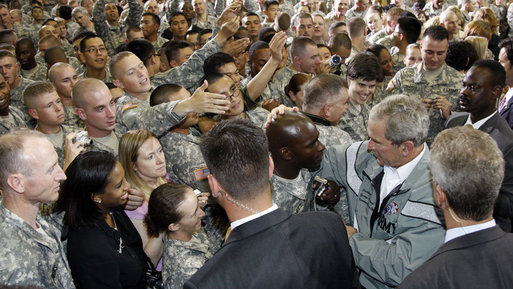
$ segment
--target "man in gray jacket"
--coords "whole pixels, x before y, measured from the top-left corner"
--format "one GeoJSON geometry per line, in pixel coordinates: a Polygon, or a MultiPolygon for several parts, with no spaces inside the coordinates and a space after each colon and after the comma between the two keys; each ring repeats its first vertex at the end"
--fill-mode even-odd
{"type": "Polygon", "coordinates": [[[429,116],[423,104],[417,99],[402,95],[388,97],[371,110],[367,128],[370,140],[349,145],[335,146],[325,150],[321,168],[316,174],[335,181],[347,191],[352,227],[346,225],[356,265],[361,270],[360,279],[361,283],[366,289],[396,287],[409,273],[424,263],[443,242],[444,230],[435,212],[432,190],[431,177],[428,165],[430,153],[425,143],[429,126],[429,116]]]}

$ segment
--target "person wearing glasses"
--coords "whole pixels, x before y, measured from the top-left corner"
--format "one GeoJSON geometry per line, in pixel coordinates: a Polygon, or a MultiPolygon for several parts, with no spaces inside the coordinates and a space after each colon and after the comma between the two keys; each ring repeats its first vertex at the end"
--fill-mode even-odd
{"type": "Polygon", "coordinates": [[[98,36],[94,34],[87,36],[81,40],[78,54],[81,61],[85,66],[85,71],[78,78],[95,78],[103,81],[107,83],[112,81],[110,73],[107,68],[107,63],[108,53],[105,45],[103,40],[98,36]]]}

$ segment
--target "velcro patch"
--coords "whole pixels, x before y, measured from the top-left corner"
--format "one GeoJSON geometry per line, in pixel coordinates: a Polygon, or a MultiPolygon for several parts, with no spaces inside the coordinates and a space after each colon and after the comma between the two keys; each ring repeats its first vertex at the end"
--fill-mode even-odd
{"type": "Polygon", "coordinates": [[[194,175],[197,182],[198,181],[206,179],[210,173],[208,168],[206,167],[194,171],[194,175]]]}

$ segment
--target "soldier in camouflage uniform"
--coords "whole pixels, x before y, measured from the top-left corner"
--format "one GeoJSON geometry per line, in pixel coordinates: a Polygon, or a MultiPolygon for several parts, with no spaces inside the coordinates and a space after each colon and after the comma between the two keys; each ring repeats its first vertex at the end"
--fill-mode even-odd
{"type": "Polygon", "coordinates": [[[155,238],[165,236],[163,252],[162,278],[165,288],[182,288],[183,284],[220,248],[223,237],[215,232],[207,231],[207,227],[202,227],[201,219],[206,216],[202,208],[204,202],[199,202],[198,198],[190,187],[168,183],[160,186],[152,192],[148,205],[148,213],[144,222],[149,236],[155,238]]]}
{"type": "Polygon", "coordinates": [[[435,137],[443,128],[445,121],[449,116],[452,111],[456,111],[458,107],[458,96],[463,75],[451,67],[445,64],[445,59],[448,47],[448,31],[444,28],[440,26],[431,26],[424,33],[421,50],[423,62],[405,68],[398,72],[390,82],[387,89],[389,94],[397,94],[401,93],[413,97],[420,98],[427,106],[430,116],[430,126],[428,136],[427,143],[431,144],[435,137]]]}
{"type": "MultiPolygon", "coordinates": [[[[2,68],[1,72],[5,80],[9,84],[10,88],[10,101],[11,105],[16,107],[26,114],[26,108],[23,102],[22,91],[33,81],[25,78],[19,75],[19,65],[16,60],[15,56],[8,51],[0,51],[0,67],[2,68]]],[[[28,120],[28,113],[27,118],[28,120]]]]}
{"type": "Polygon", "coordinates": [[[290,106],[295,106],[290,99],[285,93],[284,88],[289,82],[293,75],[299,73],[314,74],[318,69],[320,62],[320,57],[318,52],[316,43],[308,37],[296,37],[292,42],[290,49],[290,55],[292,62],[289,66],[276,71],[272,81],[269,85],[271,92],[272,98],[285,105],[290,106]]]}
{"type": "MultiPolygon", "coordinates": [[[[208,175],[208,170],[199,149],[199,145],[201,132],[193,127],[198,123],[198,114],[190,113],[185,118],[180,124],[174,127],[164,134],[159,140],[162,146],[165,155],[167,171],[172,182],[186,185],[204,192],[210,191],[207,177],[208,175]]],[[[159,87],[152,92],[150,103],[154,106],[166,102],[183,100],[191,97],[191,94],[184,88],[180,86],[172,84],[168,84],[159,87]]]]}
{"type": "Polygon", "coordinates": [[[109,55],[112,56],[116,48],[125,42],[126,38],[126,31],[129,26],[139,26],[143,12],[143,8],[139,1],[135,0],[128,0],[129,10],[128,15],[125,22],[121,22],[119,19],[119,15],[116,8],[115,3],[106,3],[106,0],[98,0],[95,4],[93,10],[93,21],[97,35],[103,39],[109,55]],[[112,22],[118,25],[111,25],[106,19],[107,8],[112,6],[113,4],[115,11],[109,11],[109,13],[113,13],[118,16],[117,21],[115,20],[112,22]]]}
{"type": "Polygon", "coordinates": [[[177,289],[182,288],[184,283],[200,268],[201,268],[206,261],[211,258],[220,247],[220,242],[213,243],[204,231],[201,231],[191,236],[193,237],[187,242],[181,240],[171,239],[168,238],[164,243],[163,254],[162,279],[164,284],[164,288],[169,289],[177,289]]]}
{"type": "Polygon", "coordinates": [[[57,162],[57,156],[50,143],[41,133],[30,131],[18,131],[0,137],[1,148],[0,155],[3,170],[2,175],[7,177],[1,181],[2,195],[3,199],[0,205],[0,221],[2,225],[0,231],[0,283],[6,285],[19,285],[34,286],[42,288],[75,288],[64,250],[60,240],[61,232],[38,215],[39,203],[55,201],[58,196],[59,182],[67,178],[57,162]],[[8,185],[7,179],[13,174],[21,174],[20,185],[8,185]]]}
{"type": "MultiPolygon", "coordinates": [[[[269,148],[275,166],[273,175],[271,178],[271,185],[273,202],[286,211],[292,213],[299,213],[304,211],[321,210],[326,210],[324,206],[329,205],[333,210],[333,206],[338,202],[339,193],[331,191],[320,191],[325,195],[320,195],[319,200],[324,204],[314,201],[310,203],[306,201],[316,199],[315,192],[311,185],[311,174],[307,171],[316,171],[320,166],[320,160],[324,150],[324,146],[319,140],[319,133],[311,120],[303,115],[294,113],[288,113],[279,117],[268,126],[266,132],[269,143],[269,148]],[[335,199],[331,199],[332,193],[338,195],[335,199]]],[[[346,202],[345,210],[342,214],[348,215],[346,202]]],[[[326,189],[335,189],[335,185],[334,187],[326,189]]]]}
{"type": "Polygon", "coordinates": [[[349,96],[349,105],[338,125],[339,128],[349,133],[353,140],[358,141],[362,141],[368,139],[367,128],[367,124],[370,108],[368,102],[372,101],[377,83],[377,80],[382,78],[382,71],[377,57],[371,53],[367,52],[358,54],[353,61],[349,64],[347,72],[347,78],[349,86],[348,92],[349,96]]]}
{"type": "Polygon", "coordinates": [[[27,126],[26,114],[14,106],[10,106],[10,88],[8,83],[4,79],[0,73],[0,134],[4,134],[12,130],[19,128],[23,128],[27,126]]]}
{"type": "Polygon", "coordinates": [[[81,119],[85,121],[86,131],[83,141],[86,142],[86,149],[99,150],[107,151],[111,153],[116,157],[118,156],[118,149],[119,139],[126,130],[116,122],[116,103],[106,85],[98,79],[87,78],[78,82],[73,88],[73,101],[76,107],[76,112],[81,119]]]}
{"type": "Polygon", "coordinates": [[[306,85],[304,89],[303,109],[303,113],[315,123],[320,134],[319,138],[322,143],[328,146],[337,144],[352,143],[352,139],[348,133],[341,130],[337,127],[339,121],[347,107],[348,98],[347,89],[347,85],[343,79],[336,75],[332,74],[321,74],[310,80],[306,85]]]}

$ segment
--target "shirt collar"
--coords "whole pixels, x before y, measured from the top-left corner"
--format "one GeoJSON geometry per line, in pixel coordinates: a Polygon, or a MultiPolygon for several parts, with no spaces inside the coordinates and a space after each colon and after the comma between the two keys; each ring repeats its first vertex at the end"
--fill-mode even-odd
{"type": "Polygon", "coordinates": [[[232,230],[241,225],[245,223],[249,222],[258,218],[262,216],[272,212],[279,208],[278,207],[276,204],[273,204],[272,206],[267,209],[257,213],[241,219],[231,222],[231,230],[232,230]]]}
{"type": "Polygon", "coordinates": [[[454,228],[447,230],[444,243],[446,243],[456,238],[469,234],[479,231],[487,229],[495,226],[496,224],[495,220],[493,219],[489,221],[484,223],[468,226],[454,228]]]}
{"type": "Polygon", "coordinates": [[[474,123],[471,122],[471,119],[470,114],[468,115],[467,120],[465,124],[466,125],[471,124],[474,129],[478,129],[496,113],[497,112],[493,112],[493,113],[485,118],[482,119],[474,123]]]}
{"type": "Polygon", "coordinates": [[[395,168],[387,166],[384,167],[385,173],[389,172],[393,172],[394,174],[399,176],[401,183],[405,181],[409,176],[413,170],[420,161],[424,154],[427,146],[423,143],[423,149],[420,154],[411,161],[401,166],[402,167],[395,168]]]}

